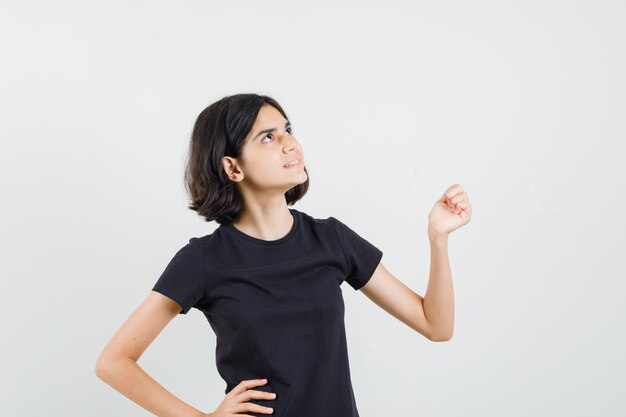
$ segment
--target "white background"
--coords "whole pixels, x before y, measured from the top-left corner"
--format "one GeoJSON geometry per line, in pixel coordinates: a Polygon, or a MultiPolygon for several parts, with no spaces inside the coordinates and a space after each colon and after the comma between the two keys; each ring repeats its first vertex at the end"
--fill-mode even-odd
{"type": "MultiPolygon", "coordinates": [[[[0,358],[0,414],[4,416],[152,416],[96,377],[94,364],[104,345],[146,296],[174,253],[192,237],[211,233],[218,224],[207,223],[186,207],[182,176],[187,144],[196,115],[215,99],[241,92],[268,94],[284,106],[305,152],[311,187],[305,198],[293,207],[319,218],[336,216],[383,251],[385,267],[422,296],[429,274],[428,211],[449,185],[458,183],[468,192],[473,208],[472,222],[450,235],[449,248],[455,291],[455,334],[449,342],[431,343],[343,283],[346,323],[354,390],[361,417],[414,416],[624,416],[625,336],[624,278],[625,218],[624,159],[626,124],[626,7],[619,1],[301,2],[34,1],[1,3],[0,125],[2,354],[0,358]]],[[[208,413],[223,400],[225,385],[214,367],[215,337],[204,316],[196,309],[175,319],[141,357],[139,364],[171,392],[208,413]]]]}

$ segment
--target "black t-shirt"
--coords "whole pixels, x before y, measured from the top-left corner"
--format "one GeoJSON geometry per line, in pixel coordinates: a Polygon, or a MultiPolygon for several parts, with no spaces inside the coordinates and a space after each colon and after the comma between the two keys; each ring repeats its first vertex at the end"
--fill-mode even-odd
{"type": "MultiPolygon", "coordinates": [[[[344,303],[340,286],[345,280],[355,290],[360,289],[371,277],[382,257],[383,252],[336,218],[318,219],[296,209],[288,208],[295,220],[289,234],[277,240],[269,241],[256,238],[239,231],[232,224],[222,224],[211,234],[201,237],[194,237],[176,253],[154,286],[154,290],[176,301],[182,308],[179,314],[185,314],[193,307],[203,312],[216,335],[216,367],[226,384],[225,395],[243,380],[267,378],[267,383],[251,389],[276,393],[276,399],[249,400],[250,402],[274,408],[273,416],[281,417],[359,417],[351,381],[344,323],[344,303]]],[[[243,414],[265,416],[269,414],[247,412],[243,414]]]]}

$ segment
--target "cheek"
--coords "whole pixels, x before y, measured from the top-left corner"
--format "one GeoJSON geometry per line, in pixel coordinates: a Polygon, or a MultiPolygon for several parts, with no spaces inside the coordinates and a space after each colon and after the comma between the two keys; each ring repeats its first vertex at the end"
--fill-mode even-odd
{"type": "Polygon", "coordinates": [[[284,169],[281,162],[280,158],[276,157],[272,157],[270,158],[259,158],[248,162],[248,172],[253,176],[264,181],[267,180],[271,181],[271,180],[276,178],[276,173],[284,169]]]}

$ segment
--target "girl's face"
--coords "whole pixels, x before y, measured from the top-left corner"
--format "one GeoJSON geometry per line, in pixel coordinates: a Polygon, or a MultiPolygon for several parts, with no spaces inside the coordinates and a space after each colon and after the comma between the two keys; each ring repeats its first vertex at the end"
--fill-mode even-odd
{"type": "Polygon", "coordinates": [[[266,104],[260,110],[254,125],[245,140],[241,156],[235,159],[237,167],[233,167],[232,174],[236,174],[236,181],[242,181],[242,185],[252,188],[266,190],[270,188],[283,193],[297,185],[305,182],[308,177],[304,169],[304,158],[303,149],[293,134],[290,124],[275,107],[266,104]],[[290,166],[285,165],[293,162],[297,164],[290,166]]]}

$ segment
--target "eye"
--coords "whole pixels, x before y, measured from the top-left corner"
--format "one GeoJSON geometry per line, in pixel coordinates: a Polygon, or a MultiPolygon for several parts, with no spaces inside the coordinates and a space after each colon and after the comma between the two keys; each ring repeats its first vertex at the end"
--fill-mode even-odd
{"type": "MultiPolygon", "coordinates": [[[[273,139],[273,135],[271,134],[269,134],[262,138],[261,142],[264,143],[270,143],[268,142],[264,142],[263,140],[268,137],[272,137],[273,139]]],[[[286,130],[287,134],[292,134],[292,128],[290,125],[286,130]]]]}

